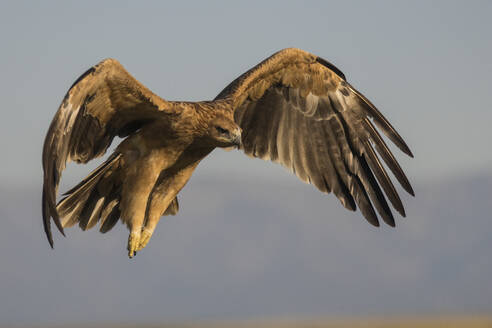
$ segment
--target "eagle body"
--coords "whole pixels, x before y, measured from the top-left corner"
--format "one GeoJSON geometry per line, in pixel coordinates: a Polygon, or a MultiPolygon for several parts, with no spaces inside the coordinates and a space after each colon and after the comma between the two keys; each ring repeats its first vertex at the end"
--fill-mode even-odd
{"type": "Polygon", "coordinates": [[[290,48],[278,52],[239,77],[225,88],[213,101],[193,102],[169,102],[154,94],[134,78],[115,59],[106,59],[79,77],[68,91],[49,128],[43,148],[44,183],[43,188],[43,222],[49,242],[53,246],[50,224],[51,217],[59,230],[78,224],[83,230],[91,228],[99,222],[101,232],[107,232],[121,219],[130,231],[127,248],[130,258],[147,245],[161,216],[177,214],[179,208],[177,195],[186,184],[200,161],[217,147],[237,147],[248,155],[281,164],[304,181],[313,185],[323,192],[335,194],[347,209],[354,210],[358,207],[369,222],[378,226],[377,213],[389,225],[394,226],[394,219],[386,198],[401,215],[405,216],[403,205],[382,162],[386,165],[406,191],[413,195],[411,185],[377,129],[381,131],[406,154],[413,156],[408,147],[393,127],[368,99],[350,85],[341,71],[326,60],[302,50],[290,48]],[[107,160],[57,202],[56,197],[61,174],[68,161],[84,163],[104,154],[115,136],[124,138],[107,160]]]}

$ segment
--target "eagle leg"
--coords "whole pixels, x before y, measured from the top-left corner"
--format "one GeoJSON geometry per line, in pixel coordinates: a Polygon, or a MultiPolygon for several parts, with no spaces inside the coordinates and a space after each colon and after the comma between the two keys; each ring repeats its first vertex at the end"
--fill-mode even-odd
{"type": "MultiPolygon", "coordinates": [[[[156,212],[154,207],[154,211],[151,210],[149,214],[150,218],[154,218],[146,221],[145,225],[142,229],[139,245],[136,251],[139,251],[145,247],[149,242],[152,235],[161,216],[171,215],[176,215],[179,210],[179,205],[177,195],[171,202],[167,208],[162,215],[160,214],[158,218],[154,217],[157,215],[152,212],[156,212]]],[[[165,200],[160,204],[168,204],[165,200]]],[[[154,197],[152,202],[155,202],[154,197]]]]}
{"type": "MultiPolygon", "coordinates": [[[[147,220],[144,226],[140,235],[140,242],[138,246],[137,251],[143,249],[149,242],[150,238],[154,232],[154,231],[161,216],[168,215],[175,215],[178,213],[179,209],[178,197],[176,196],[171,203],[164,212],[159,218],[151,220],[147,220]]],[[[164,200],[163,204],[167,204],[164,200]]],[[[152,210],[150,215],[152,218],[152,210]]]]}
{"type": "Polygon", "coordinates": [[[148,243],[158,223],[163,215],[176,215],[179,210],[177,195],[187,182],[191,176],[199,161],[197,161],[183,167],[176,171],[172,170],[162,172],[160,177],[153,190],[148,205],[146,219],[141,231],[140,240],[137,250],[138,251],[144,248],[148,243]]]}
{"type": "Polygon", "coordinates": [[[122,221],[127,224],[130,231],[127,247],[129,259],[135,256],[140,242],[142,228],[144,225],[146,213],[147,205],[150,201],[152,192],[164,165],[157,156],[146,156],[125,164],[126,176],[122,191],[122,199],[120,205],[122,221]]]}

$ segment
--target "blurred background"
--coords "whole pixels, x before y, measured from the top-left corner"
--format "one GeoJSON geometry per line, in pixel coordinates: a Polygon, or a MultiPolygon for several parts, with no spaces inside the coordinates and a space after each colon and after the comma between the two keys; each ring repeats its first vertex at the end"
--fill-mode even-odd
{"type": "MultiPolygon", "coordinates": [[[[492,115],[491,87],[492,83],[492,1],[246,1],[241,2],[91,1],[1,1],[0,6],[0,100],[2,117],[0,124],[1,169],[0,178],[0,325],[27,325],[121,323],[148,323],[276,318],[348,317],[446,314],[461,315],[490,315],[492,308],[492,152],[490,147],[492,115]],[[358,212],[346,212],[333,195],[323,195],[274,164],[249,158],[238,152],[217,150],[202,162],[181,194],[179,215],[162,219],[149,245],[131,261],[126,256],[127,229],[120,224],[107,234],[70,228],[65,239],[55,230],[55,250],[50,250],[41,223],[42,145],[48,126],[70,84],[85,70],[108,56],[118,59],[137,79],[163,98],[171,100],[210,100],[232,80],[277,50],[296,46],[330,60],[344,72],[349,82],[371,99],[399,131],[415,154],[414,160],[392,148],[415,188],[416,198],[403,196],[408,218],[397,218],[397,229],[371,227],[358,212]]],[[[59,190],[68,190],[98,163],[85,166],[70,165],[59,190]]]]}

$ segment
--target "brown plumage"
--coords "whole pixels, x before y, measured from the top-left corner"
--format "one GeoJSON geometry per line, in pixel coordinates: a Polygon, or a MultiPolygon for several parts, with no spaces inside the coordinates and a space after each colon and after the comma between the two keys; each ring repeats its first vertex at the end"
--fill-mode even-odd
{"type": "Polygon", "coordinates": [[[129,228],[128,252],[130,257],[147,244],[161,216],[177,214],[179,208],[177,195],[189,179],[199,162],[215,148],[237,146],[248,155],[280,163],[304,181],[327,193],[333,192],[347,209],[354,210],[358,206],[366,219],[375,226],[379,225],[376,211],[387,224],[394,226],[395,222],[386,198],[401,215],[406,216],[399,196],[382,163],[381,158],[406,191],[413,195],[412,187],[393,155],[374,126],[379,128],[393,143],[409,156],[413,155],[401,137],[371,102],[349,84],[340,70],[322,58],[298,49],[285,49],[276,53],[242,75],[225,88],[212,102],[175,102],[163,100],[137,81],[115,59],[107,59],[87,71],[69,89],[48,130],[43,151],[44,184],[43,189],[43,223],[49,242],[53,246],[50,222],[51,217],[60,231],[77,223],[85,231],[100,222],[100,232],[109,231],[120,218],[129,228]],[[115,136],[125,138],[106,162],[75,187],[57,205],[56,196],[62,170],[69,161],[84,163],[104,154],[115,136]]]}

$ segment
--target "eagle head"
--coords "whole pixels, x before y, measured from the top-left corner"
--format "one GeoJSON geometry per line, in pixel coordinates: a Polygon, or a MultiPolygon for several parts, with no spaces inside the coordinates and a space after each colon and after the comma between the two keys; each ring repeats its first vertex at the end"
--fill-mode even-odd
{"type": "Polygon", "coordinates": [[[209,135],[216,147],[229,147],[233,146],[239,148],[241,144],[241,129],[232,119],[222,115],[220,115],[211,120],[209,124],[209,135]]]}

